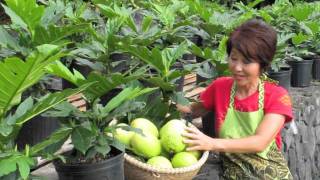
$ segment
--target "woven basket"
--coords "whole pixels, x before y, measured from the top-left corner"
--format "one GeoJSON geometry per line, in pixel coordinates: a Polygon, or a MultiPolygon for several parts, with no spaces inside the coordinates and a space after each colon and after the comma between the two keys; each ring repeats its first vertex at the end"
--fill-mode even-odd
{"type": "Polygon", "coordinates": [[[125,162],[124,165],[125,179],[128,180],[190,180],[195,176],[196,176],[201,167],[206,161],[210,152],[206,151],[202,154],[202,157],[198,160],[199,161],[191,166],[180,168],[157,168],[148,164],[142,162],[127,154],[124,155],[125,162]]]}

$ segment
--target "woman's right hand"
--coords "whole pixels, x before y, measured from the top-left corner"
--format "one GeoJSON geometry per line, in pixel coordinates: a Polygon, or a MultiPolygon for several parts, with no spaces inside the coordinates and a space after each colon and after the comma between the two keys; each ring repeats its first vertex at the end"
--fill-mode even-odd
{"type": "Polygon", "coordinates": [[[186,114],[191,114],[193,118],[201,117],[207,114],[209,111],[205,109],[201,102],[195,102],[193,103],[189,106],[185,106],[178,104],[176,106],[178,110],[179,111],[186,114]]]}
{"type": "Polygon", "coordinates": [[[176,106],[178,111],[182,112],[180,113],[186,113],[184,114],[191,113],[192,113],[191,106],[184,106],[180,104],[177,104],[176,106]]]}
{"type": "Polygon", "coordinates": [[[182,140],[184,141],[184,143],[188,144],[187,151],[192,151],[199,150],[210,151],[215,150],[214,147],[215,147],[215,143],[214,139],[208,136],[203,133],[198,129],[195,127],[186,127],[185,130],[187,131],[182,134],[186,139],[182,140]]]}

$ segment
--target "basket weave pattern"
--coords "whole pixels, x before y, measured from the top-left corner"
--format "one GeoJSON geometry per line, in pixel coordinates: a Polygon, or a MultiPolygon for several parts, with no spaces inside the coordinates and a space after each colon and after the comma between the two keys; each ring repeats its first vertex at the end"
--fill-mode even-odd
{"type": "Polygon", "coordinates": [[[124,165],[125,176],[126,180],[191,180],[198,172],[202,166],[206,161],[210,152],[206,151],[202,154],[202,157],[198,160],[199,161],[191,166],[180,168],[157,168],[148,164],[142,162],[127,154],[124,155],[125,162],[124,165]]]}

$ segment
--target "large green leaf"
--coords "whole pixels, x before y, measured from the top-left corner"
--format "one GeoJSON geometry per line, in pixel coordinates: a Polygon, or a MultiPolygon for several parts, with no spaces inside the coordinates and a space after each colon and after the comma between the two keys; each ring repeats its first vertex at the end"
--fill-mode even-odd
{"type": "Polygon", "coordinates": [[[20,103],[21,95],[26,89],[30,87],[41,79],[45,73],[45,67],[64,56],[64,54],[60,51],[58,46],[46,44],[37,47],[37,50],[32,53],[27,57],[25,61],[17,57],[6,58],[6,59],[0,62],[0,116],[0,120],[6,112],[14,105],[20,103]]]}
{"type": "Polygon", "coordinates": [[[265,0],[256,0],[254,1],[247,4],[249,5],[247,5],[249,8],[253,8],[260,3],[264,1],[265,0]]]}
{"type": "MultiPolygon", "coordinates": [[[[21,117],[28,111],[33,107],[34,103],[34,101],[32,97],[29,97],[26,99],[21,103],[19,105],[17,108],[17,109],[13,115],[9,114],[5,119],[4,123],[7,123],[8,125],[12,125],[17,121],[15,120],[21,117]]],[[[2,134],[5,136],[7,135],[2,134]]]]}
{"type": "Polygon", "coordinates": [[[139,78],[143,76],[141,75],[134,75],[126,76],[119,73],[110,74],[106,76],[95,72],[91,73],[90,73],[86,81],[82,82],[84,83],[91,82],[96,82],[98,83],[94,86],[89,87],[85,92],[86,96],[87,97],[92,100],[94,100],[102,96],[111,90],[121,85],[131,81],[139,78]]]}
{"type": "Polygon", "coordinates": [[[58,1],[48,1],[47,5],[46,6],[45,11],[41,19],[41,25],[46,27],[51,24],[57,24],[58,21],[64,16],[66,12],[66,8],[67,8],[64,2],[60,0],[58,1]]]}
{"type": "Polygon", "coordinates": [[[135,113],[131,114],[131,112],[140,112],[145,110],[145,103],[141,101],[135,100],[130,100],[132,101],[128,101],[119,106],[120,107],[115,108],[115,110],[110,113],[109,113],[108,117],[113,118],[117,118],[119,116],[127,116],[129,120],[130,119],[134,119],[130,117],[134,114],[135,115],[136,115],[135,113]]]}
{"type": "Polygon", "coordinates": [[[35,28],[38,24],[40,24],[42,16],[43,16],[45,8],[44,6],[39,6],[36,2],[36,0],[5,0],[6,4],[7,4],[8,8],[4,6],[5,8],[6,13],[10,16],[12,21],[25,28],[24,22],[27,26],[27,30],[29,30],[33,36],[35,28]],[[10,10],[7,9],[10,8],[10,10]],[[22,19],[23,23],[21,21],[22,19]]]}
{"type": "Polygon", "coordinates": [[[109,101],[106,106],[102,109],[102,113],[107,114],[113,110],[118,107],[123,103],[127,101],[135,98],[139,96],[153,91],[158,88],[145,88],[143,89],[139,87],[128,87],[123,90],[116,96],[109,101]]]}
{"type": "Polygon", "coordinates": [[[81,126],[77,126],[79,127],[74,128],[71,136],[72,142],[75,148],[84,154],[85,154],[87,150],[91,147],[91,143],[92,143],[95,136],[95,134],[91,131],[81,126]]]}
{"type": "Polygon", "coordinates": [[[212,59],[213,61],[218,62],[226,63],[227,51],[227,43],[228,37],[224,36],[219,43],[219,44],[218,48],[214,51],[212,59]]]}
{"type": "Polygon", "coordinates": [[[176,47],[172,48],[167,48],[163,50],[161,55],[162,59],[162,63],[165,69],[164,68],[163,76],[168,76],[169,74],[170,69],[172,65],[176,62],[176,60],[181,58],[183,54],[187,53],[188,45],[187,41],[184,41],[176,47]]]}
{"type": "Polygon", "coordinates": [[[70,96],[76,94],[77,94],[83,91],[89,87],[95,84],[96,83],[87,83],[89,84],[85,84],[80,87],[76,89],[67,89],[63,91],[54,93],[47,96],[45,98],[38,102],[29,110],[22,116],[16,120],[16,124],[21,126],[22,124],[39,114],[64,101],[70,96]]]}
{"type": "Polygon", "coordinates": [[[55,75],[64,79],[78,86],[80,86],[82,81],[86,80],[85,79],[85,77],[79,72],[75,69],[74,68],[72,73],[64,64],[59,61],[55,61],[57,62],[53,63],[46,67],[46,69],[48,72],[49,73],[55,75]]]}
{"type": "Polygon", "coordinates": [[[201,28],[207,32],[211,37],[214,37],[216,34],[221,33],[225,30],[224,29],[223,25],[217,24],[203,23],[202,25],[201,23],[201,28]]]}
{"type": "Polygon", "coordinates": [[[35,34],[33,38],[34,45],[47,44],[55,44],[62,40],[66,37],[75,33],[82,32],[87,32],[90,27],[90,25],[88,24],[78,24],[76,25],[72,25],[59,27],[52,25],[48,26],[48,28],[46,28],[42,26],[36,26],[35,29],[35,34]]]}
{"type": "Polygon", "coordinates": [[[152,94],[149,101],[147,103],[145,107],[144,111],[141,111],[138,117],[145,117],[150,119],[153,120],[154,123],[156,123],[159,128],[158,124],[159,126],[164,121],[166,116],[168,113],[169,109],[169,105],[165,102],[162,100],[162,96],[158,95],[152,94]]]}
{"type": "Polygon", "coordinates": [[[191,71],[187,70],[180,71],[178,70],[174,69],[170,71],[167,77],[168,81],[171,81],[176,79],[180,77],[191,73],[189,72],[191,71]]]}
{"type": "Polygon", "coordinates": [[[211,11],[214,9],[212,9],[207,7],[204,3],[199,1],[200,0],[188,0],[186,1],[190,9],[194,14],[198,14],[204,21],[208,22],[210,17],[212,13],[211,11]]]}
{"type": "Polygon", "coordinates": [[[190,103],[188,99],[186,98],[185,97],[185,93],[183,92],[176,92],[172,94],[170,98],[171,98],[171,100],[177,104],[185,105],[189,105],[190,103]]]}
{"type": "Polygon", "coordinates": [[[163,77],[169,75],[170,67],[174,64],[177,59],[181,58],[184,53],[186,53],[188,46],[188,42],[184,41],[176,47],[172,48],[167,48],[163,50],[161,50],[157,47],[153,48],[151,51],[146,47],[134,45],[121,44],[119,45],[120,49],[121,49],[130,53],[137,57],[141,60],[148,64],[150,66],[154,68],[160,73],[161,73],[163,77]]]}
{"type": "Polygon", "coordinates": [[[131,15],[134,11],[132,9],[124,7],[125,6],[120,7],[116,5],[112,6],[114,7],[112,9],[111,6],[107,6],[103,4],[97,4],[102,14],[108,18],[113,22],[119,25],[118,27],[125,24],[131,28],[134,32],[137,32],[137,29],[131,15]]]}
{"type": "Polygon", "coordinates": [[[1,160],[0,163],[0,177],[3,177],[1,176],[6,175],[10,173],[15,171],[16,169],[16,163],[10,162],[10,159],[3,159],[5,160],[1,160]]]}
{"type": "Polygon", "coordinates": [[[0,26],[0,47],[11,48],[17,51],[21,51],[21,47],[19,45],[18,41],[5,30],[3,26],[0,26]]]}
{"type": "Polygon", "coordinates": [[[298,4],[293,7],[288,9],[289,15],[293,16],[296,20],[300,21],[304,21],[304,20],[308,19],[309,16],[313,13],[314,7],[313,7],[310,5],[306,3],[300,3],[302,4],[298,4]]]}
{"type": "Polygon", "coordinates": [[[166,91],[171,91],[175,89],[175,88],[174,84],[173,84],[169,82],[167,82],[163,79],[159,77],[152,77],[148,79],[145,80],[152,84],[156,87],[160,87],[162,89],[166,91]]]}
{"type": "MultiPolygon", "coordinates": [[[[151,3],[152,7],[153,5],[152,10],[154,11],[161,22],[162,23],[166,26],[166,29],[173,29],[176,22],[176,19],[178,15],[178,11],[183,10],[181,9],[187,8],[187,4],[182,1],[176,1],[168,5],[161,5],[158,3],[151,3]]],[[[177,28],[176,26],[175,28],[177,28]]]]}
{"type": "Polygon", "coordinates": [[[165,68],[162,62],[161,56],[161,52],[158,48],[154,48],[153,47],[152,52],[146,47],[133,45],[125,44],[123,44],[123,43],[119,45],[119,48],[132,54],[137,57],[141,60],[148,64],[150,66],[154,68],[159,72],[163,72],[165,68]]]}
{"type": "Polygon", "coordinates": [[[137,79],[142,77],[143,76],[142,72],[135,73],[128,76],[122,75],[124,74],[116,73],[110,74],[106,76],[97,72],[91,72],[86,80],[78,71],[74,70],[73,69],[74,73],[73,73],[64,65],[60,62],[57,62],[47,67],[47,71],[52,74],[60,77],[78,86],[80,86],[83,84],[91,82],[97,82],[95,85],[90,87],[84,92],[86,97],[92,101],[104,95],[111,90],[121,85],[137,79]]]}
{"type": "Polygon", "coordinates": [[[305,25],[311,30],[312,34],[316,34],[320,32],[320,22],[316,21],[309,21],[311,22],[306,22],[305,25]]]}
{"type": "Polygon", "coordinates": [[[19,152],[11,151],[13,152],[8,152],[9,156],[3,157],[5,158],[0,158],[0,177],[9,174],[18,170],[19,170],[20,174],[20,175],[23,179],[27,179],[30,173],[30,169],[35,163],[34,159],[25,155],[19,152]]]}
{"type": "Polygon", "coordinates": [[[152,24],[153,18],[151,16],[148,16],[144,17],[144,18],[142,22],[142,30],[143,32],[147,32],[150,28],[152,24]]]}
{"type": "Polygon", "coordinates": [[[11,20],[13,25],[19,26],[25,30],[28,31],[28,29],[29,31],[28,26],[19,15],[16,14],[13,10],[6,6],[2,4],[2,6],[8,16],[10,16],[11,20]]]}
{"type": "MultiPolygon", "coordinates": [[[[34,105],[31,102],[27,103],[25,102],[30,100],[28,100],[24,101],[24,103],[29,105],[25,105],[23,106],[27,106],[26,109],[19,106],[17,112],[16,110],[16,114],[8,116],[3,122],[2,120],[0,127],[4,125],[8,125],[9,129],[8,132],[4,131],[1,131],[1,136],[0,136],[2,144],[8,144],[13,140],[14,140],[19,131],[23,124],[34,117],[66,100],[69,96],[80,93],[81,92],[91,85],[93,85],[93,83],[89,83],[91,84],[86,84],[76,89],[68,89],[63,91],[48,95],[44,97],[34,105]],[[32,106],[31,108],[28,106],[32,106]],[[20,114],[23,113],[22,115],[20,114]]],[[[38,148],[44,148],[42,147],[47,146],[47,143],[43,142],[45,143],[37,146],[38,150],[34,150],[36,151],[41,150],[38,148]]],[[[58,137],[53,137],[53,138],[57,138],[58,137]]],[[[59,137],[62,138],[60,135],[59,137]]]]}
{"type": "Polygon", "coordinates": [[[300,32],[299,34],[295,34],[292,38],[292,43],[297,46],[298,45],[304,42],[309,39],[310,36],[304,34],[300,32]]]}
{"type": "Polygon", "coordinates": [[[72,128],[68,127],[64,127],[60,129],[59,129],[52,134],[51,133],[50,137],[41,142],[37,144],[32,147],[31,146],[30,154],[31,156],[35,156],[35,155],[49,146],[53,144],[55,144],[59,142],[64,139],[68,138],[70,135],[72,131],[72,128]]]}
{"type": "Polygon", "coordinates": [[[239,16],[237,16],[229,12],[219,13],[221,12],[214,12],[211,16],[209,20],[207,23],[212,26],[208,26],[215,29],[213,31],[207,28],[205,29],[208,30],[210,33],[210,35],[215,36],[216,34],[214,34],[216,30],[216,33],[218,32],[222,32],[225,33],[225,31],[230,31],[234,26],[235,21],[239,21],[239,16]]]}

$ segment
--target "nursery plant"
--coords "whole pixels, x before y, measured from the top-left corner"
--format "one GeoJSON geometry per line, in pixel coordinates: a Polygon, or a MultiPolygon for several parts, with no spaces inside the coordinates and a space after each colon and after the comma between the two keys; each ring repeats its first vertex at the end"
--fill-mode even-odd
{"type": "Polygon", "coordinates": [[[83,32],[89,29],[89,24],[85,23],[78,24],[74,25],[70,24],[59,24],[62,18],[60,14],[63,14],[63,7],[53,3],[46,7],[44,5],[40,5],[34,0],[26,0],[28,1],[20,0],[16,1],[10,0],[5,0],[6,5],[1,4],[5,11],[8,16],[10,17],[12,24],[6,25],[0,25],[0,32],[1,38],[0,45],[1,49],[5,49],[9,50],[14,54],[21,57],[25,57],[39,45],[44,44],[67,45],[65,44],[72,43],[66,37],[79,32],[83,32]],[[55,13],[60,13],[57,17],[55,13]]]}
{"type": "Polygon", "coordinates": [[[143,80],[145,86],[155,87],[159,87],[156,93],[147,103],[146,110],[137,116],[144,117],[154,120],[157,126],[158,126],[164,123],[168,120],[180,117],[180,115],[177,111],[174,104],[176,103],[183,104],[188,104],[189,102],[184,96],[182,92],[177,91],[177,80],[190,71],[177,68],[173,68],[178,64],[177,60],[181,58],[183,54],[187,52],[188,47],[188,43],[185,41],[180,44],[162,49],[158,47],[151,48],[151,50],[146,47],[141,46],[132,44],[125,43],[119,44],[119,49],[125,52],[128,52],[139,59],[143,64],[148,66],[151,70],[143,80]]]}
{"type": "Polygon", "coordinates": [[[70,129],[70,131],[65,131],[64,137],[71,137],[71,143],[74,148],[71,152],[64,154],[65,158],[61,158],[64,163],[55,160],[55,165],[60,178],[64,179],[69,177],[78,178],[92,177],[99,178],[107,176],[110,178],[119,178],[123,177],[123,170],[121,165],[112,170],[115,173],[111,173],[111,168],[123,161],[123,152],[125,149],[125,145],[119,142],[114,136],[115,130],[120,127],[109,124],[112,120],[123,117],[128,117],[127,114],[133,111],[140,110],[145,107],[145,103],[133,100],[138,96],[149,93],[157,88],[144,88],[129,82],[141,77],[141,74],[120,75],[120,73],[106,74],[102,74],[98,72],[91,72],[87,79],[75,70],[72,72],[61,63],[55,63],[49,69],[49,71],[62,77],[78,86],[92,82],[97,82],[96,86],[92,86],[83,91],[83,97],[86,101],[86,110],[82,111],[70,104],[66,102],[56,106],[53,110],[46,113],[47,116],[64,118],[63,123],[64,128],[70,129]],[[119,87],[122,89],[120,93],[113,97],[109,97],[108,102],[101,102],[100,99],[110,91],[119,87]],[[93,167],[102,165],[102,171],[93,170],[96,172],[89,171],[91,169],[83,170],[77,175],[72,173],[78,167],[89,167],[91,164],[93,167]],[[71,168],[67,174],[63,173],[65,168],[71,168]],[[117,163],[114,162],[117,157],[117,163]]]}
{"type": "Polygon", "coordinates": [[[69,89],[64,91],[51,94],[49,94],[35,101],[32,97],[26,99],[22,99],[22,94],[29,88],[38,82],[46,73],[46,67],[53,62],[58,60],[66,54],[61,51],[60,47],[55,45],[46,44],[37,47],[27,58],[23,60],[18,57],[10,57],[5,59],[0,62],[0,72],[1,70],[0,81],[1,88],[0,95],[0,137],[1,141],[0,148],[0,177],[7,176],[18,179],[20,177],[24,179],[28,178],[30,172],[30,168],[36,165],[34,157],[38,156],[40,151],[47,147],[50,144],[59,141],[65,137],[59,135],[60,132],[67,129],[64,129],[59,132],[56,132],[48,142],[30,147],[27,144],[24,150],[19,151],[15,145],[15,141],[18,133],[23,124],[40,114],[63,101],[73,94],[79,93],[89,86],[86,84],[74,90],[69,89]]]}

